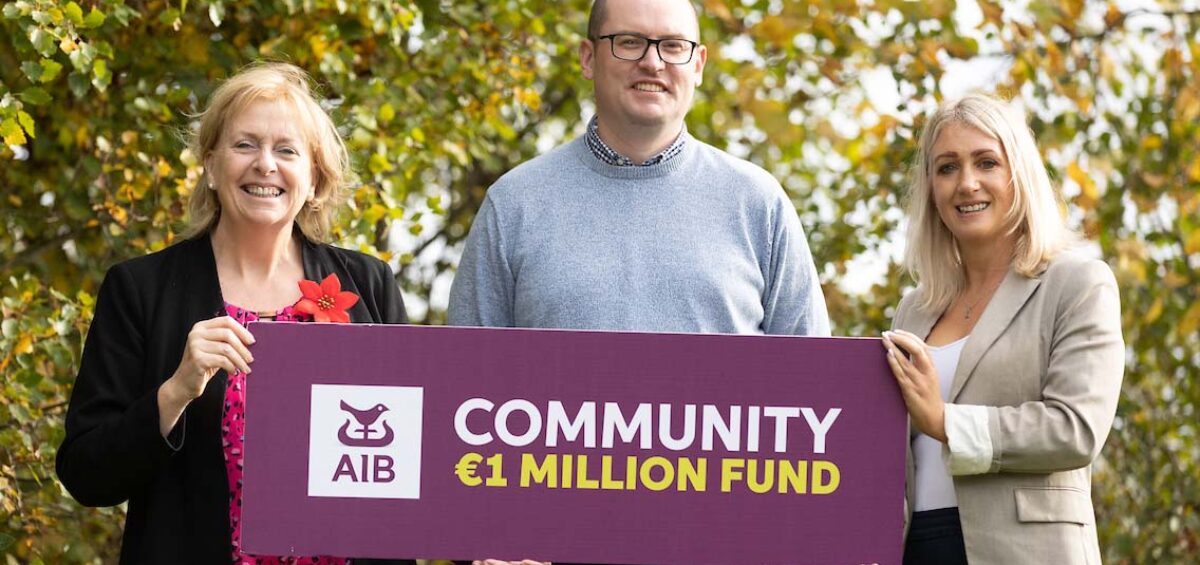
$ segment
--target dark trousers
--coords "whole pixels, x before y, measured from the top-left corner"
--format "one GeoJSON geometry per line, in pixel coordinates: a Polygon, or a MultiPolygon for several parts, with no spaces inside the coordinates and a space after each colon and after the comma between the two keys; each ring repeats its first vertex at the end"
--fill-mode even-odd
{"type": "Polygon", "coordinates": [[[913,513],[906,541],[903,558],[903,565],[967,565],[967,560],[958,508],[945,508],[913,513]]]}

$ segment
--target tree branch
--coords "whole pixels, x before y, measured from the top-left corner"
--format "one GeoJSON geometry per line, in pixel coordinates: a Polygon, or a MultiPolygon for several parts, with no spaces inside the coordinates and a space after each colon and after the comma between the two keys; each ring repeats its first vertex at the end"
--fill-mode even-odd
{"type": "Polygon", "coordinates": [[[36,244],[19,253],[0,266],[0,274],[4,275],[8,275],[17,268],[28,264],[35,260],[40,254],[51,248],[59,246],[68,241],[81,235],[91,228],[84,226],[79,226],[77,228],[36,244]]]}
{"type": "Polygon", "coordinates": [[[19,60],[12,51],[12,46],[8,41],[0,42],[0,83],[2,83],[15,93],[18,89],[16,84],[25,76],[18,70],[20,69],[19,60]]]}
{"type": "MultiPolygon", "coordinates": [[[[464,178],[460,183],[466,190],[449,190],[451,197],[459,193],[468,195],[467,200],[451,201],[443,227],[432,236],[420,243],[412,252],[413,257],[419,257],[422,252],[436,241],[445,240],[449,244],[449,229],[457,223],[465,212],[474,212],[482,203],[482,199],[474,196],[486,194],[486,187],[490,187],[505,171],[497,172],[488,171],[481,167],[479,161],[475,161],[464,178]],[[484,187],[485,191],[470,190],[476,187],[484,187]]],[[[576,95],[572,87],[561,91],[544,105],[539,119],[532,120],[515,134],[518,139],[528,136],[539,126],[544,123],[545,118],[553,116],[565,101],[576,95]]],[[[408,270],[408,265],[397,274],[399,280],[408,270]]]]}

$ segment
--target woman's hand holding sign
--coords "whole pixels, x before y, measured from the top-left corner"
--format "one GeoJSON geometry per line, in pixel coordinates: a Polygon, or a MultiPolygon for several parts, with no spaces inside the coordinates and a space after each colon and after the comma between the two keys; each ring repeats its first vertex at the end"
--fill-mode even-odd
{"type": "Polygon", "coordinates": [[[247,347],[254,343],[254,338],[247,329],[228,316],[219,316],[196,323],[188,334],[182,359],[173,376],[161,385],[158,392],[160,431],[165,438],[175,426],[187,405],[202,394],[217,371],[222,369],[230,373],[240,371],[247,374],[251,372],[250,365],[253,361],[253,356],[247,347]]]}
{"type": "Polygon", "coordinates": [[[943,443],[947,441],[945,429],[945,404],[941,396],[938,374],[923,340],[911,333],[902,330],[884,332],[883,338],[889,365],[898,384],[914,425],[923,433],[943,443]]]}

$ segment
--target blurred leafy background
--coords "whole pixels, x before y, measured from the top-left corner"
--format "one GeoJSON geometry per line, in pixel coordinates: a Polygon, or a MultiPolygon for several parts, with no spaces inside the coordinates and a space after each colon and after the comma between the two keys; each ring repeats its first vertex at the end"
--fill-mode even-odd
{"type": "MultiPolygon", "coordinates": [[[[589,4],[584,0],[282,0],[258,2],[130,0],[4,0],[0,24],[0,387],[0,552],[10,562],[114,562],[119,546],[122,508],[82,509],[53,477],[53,455],[97,287],[108,265],[167,246],[178,236],[185,199],[196,183],[198,159],[184,151],[180,138],[216,83],[254,59],[286,60],[315,75],[351,147],[359,177],[338,235],[339,244],[378,254],[393,265],[417,323],[444,324],[446,298],[459,250],[487,187],[508,169],[578,134],[594,108],[576,56],[589,4]]],[[[900,200],[921,119],[937,101],[978,88],[1013,97],[1027,110],[1051,172],[1068,198],[1068,216],[1115,271],[1122,289],[1127,357],[1125,384],[1116,425],[1095,471],[1094,499],[1107,563],[1193,563],[1200,554],[1200,443],[1197,432],[1200,378],[1200,2],[1100,1],[704,0],[701,36],[710,49],[709,66],[688,123],[692,134],[771,170],[790,193],[808,231],[838,335],[877,335],[909,281],[896,262],[902,251],[900,200]]]]}

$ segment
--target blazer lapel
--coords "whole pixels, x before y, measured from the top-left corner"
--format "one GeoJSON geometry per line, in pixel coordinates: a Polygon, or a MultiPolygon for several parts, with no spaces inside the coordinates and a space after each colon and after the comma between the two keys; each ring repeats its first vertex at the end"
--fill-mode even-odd
{"type": "Polygon", "coordinates": [[[940,313],[924,308],[912,308],[909,319],[900,324],[895,325],[897,329],[904,329],[924,340],[927,338],[934,325],[940,317],[940,313]]]}
{"type": "MultiPolygon", "coordinates": [[[[186,337],[192,325],[198,322],[226,315],[210,234],[206,233],[177,244],[180,248],[172,264],[168,268],[173,279],[170,284],[169,300],[179,308],[178,315],[181,320],[171,322],[168,327],[176,327],[180,321],[185,323],[182,335],[186,337]]],[[[221,414],[227,375],[225,370],[219,370],[212,379],[216,382],[208,387],[210,391],[215,390],[220,392],[207,392],[194,402],[207,407],[190,413],[221,414]]],[[[177,355],[182,356],[184,345],[181,341],[177,355]]],[[[164,380],[171,375],[168,371],[164,376],[164,380]]]]}
{"type": "Polygon", "coordinates": [[[353,323],[369,323],[375,320],[364,301],[364,290],[360,288],[352,276],[347,266],[331,251],[330,247],[310,241],[297,230],[296,235],[301,240],[302,258],[305,278],[319,283],[330,274],[337,275],[342,291],[351,292],[359,296],[359,300],[347,311],[353,323]]]}
{"type": "Polygon", "coordinates": [[[954,403],[983,356],[1006,329],[1041,282],[1040,278],[1026,278],[1011,269],[985,309],[970,336],[961,354],[954,377],[948,401],[954,403]]]}
{"type": "Polygon", "coordinates": [[[330,273],[326,266],[327,261],[321,256],[321,250],[296,230],[293,237],[298,237],[300,241],[301,255],[302,264],[305,278],[319,283],[330,273]]]}
{"type": "Polygon", "coordinates": [[[177,276],[176,284],[187,310],[185,314],[188,320],[205,320],[225,314],[223,298],[209,234],[205,234],[179,244],[186,247],[180,255],[180,261],[175,272],[177,276]]]}

